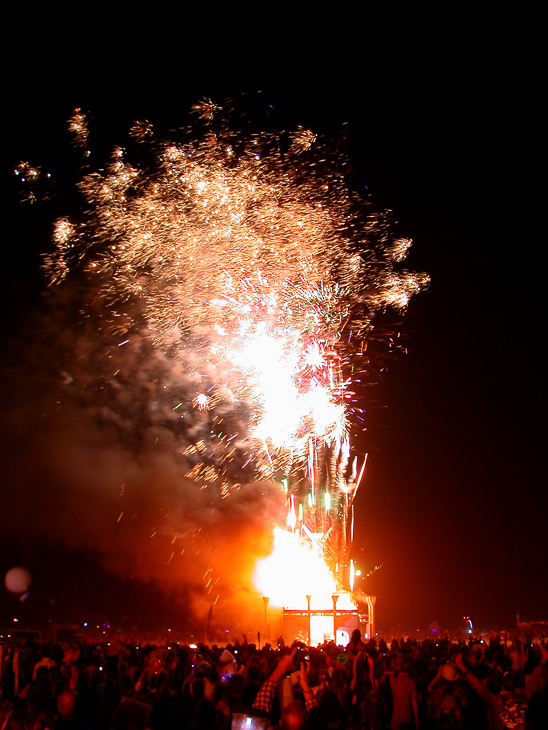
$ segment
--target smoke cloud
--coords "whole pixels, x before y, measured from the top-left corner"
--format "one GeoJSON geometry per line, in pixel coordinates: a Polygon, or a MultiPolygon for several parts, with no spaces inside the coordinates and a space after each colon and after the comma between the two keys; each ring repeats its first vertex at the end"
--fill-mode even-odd
{"type": "Polygon", "coordinates": [[[102,568],[123,579],[151,584],[180,604],[182,612],[201,622],[212,604],[227,618],[241,616],[242,602],[259,613],[263,605],[251,581],[255,561],[270,551],[272,528],[283,519],[284,498],[277,483],[253,481],[253,471],[235,487],[221,491],[216,483],[206,487],[187,476],[192,467],[185,435],[209,428],[207,410],[182,408],[187,421],[184,431],[177,429],[178,419],[173,417],[174,389],[185,397],[185,377],[177,372],[182,367],[138,335],[119,348],[108,331],[74,318],[74,289],[51,289],[44,295],[44,311],[32,317],[9,349],[9,361],[4,363],[2,382],[3,417],[1,437],[5,450],[5,492],[0,519],[1,534],[6,541],[24,538],[26,549],[39,549],[45,542],[65,546],[94,556],[102,568]]]}

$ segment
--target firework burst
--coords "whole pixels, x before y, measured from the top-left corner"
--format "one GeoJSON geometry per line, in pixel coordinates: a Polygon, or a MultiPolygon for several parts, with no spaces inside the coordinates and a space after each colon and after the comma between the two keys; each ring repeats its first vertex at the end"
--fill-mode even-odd
{"type": "MultiPolygon", "coordinates": [[[[326,163],[325,152],[312,132],[300,128],[291,136],[256,131],[247,135],[234,131],[231,117],[209,100],[194,105],[200,122],[180,134],[182,141],[149,142],[147,164],[133,159],[133,151],[116,148],[105,168],[85,174],[79,185],[86,201],[80,218],[56,220],[54,231],[55,250],[44,259],[50,282],[59,283],[76,269],[86,275],[109,308],[100,315],[124,345],[142,334],[172,362],[172,373],[184,390],[184,401],[171,405],[182,417],[194,408],[200,417],[179,419],[179,430],[188,443],[184,453],[193,460],[191,477],[221,486],[225,494],[245,478],[239,473],[244,466],[260,480],[305,467],[311,440],[329,445],[345,441],[349,429],[346,401],[351,395],[352,373],[369,340],[378,338],[377,316],[388,309],[405,310],[410,297],[427,284],[427,276],[395,270],[395,264],[405,257],[410,241],[389,239],[385,218],[368,214],[367,206],[350,193],[334,159],[326,163]]],[[[88,142],[86,119],[78,109],[70,124],[78,146],[88,142]]],[[[131,135],[141,143],[151,137],[152,127],[145,122],[133,126],[131,135]]]]}

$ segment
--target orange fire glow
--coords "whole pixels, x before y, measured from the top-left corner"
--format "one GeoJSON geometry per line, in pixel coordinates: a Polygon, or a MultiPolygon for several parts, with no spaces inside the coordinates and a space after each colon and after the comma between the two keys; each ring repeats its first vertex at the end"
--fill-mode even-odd
{"type": "MultiPolygon", "coordinates": [[[[320,546],[302,542],[298,533],[289,532],[280,528],[275,528],[272,554],[256,562],[253,578],[254,586],[260,594],[269,597],[271,606],[299,609],[307,609],[307,595],[311,596],[311,609],[329,609],[333,603],[332,596],[340,589],[323,558],[320,546]]],[[[350,596],[342,592],[337,608],[352,608],[350,596]]]]}

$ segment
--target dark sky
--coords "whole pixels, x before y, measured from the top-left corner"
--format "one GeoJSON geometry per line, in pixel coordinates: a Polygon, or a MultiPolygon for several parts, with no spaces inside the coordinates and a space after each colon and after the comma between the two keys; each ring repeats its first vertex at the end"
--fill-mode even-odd
{"type": "MultiPolygon", "coordinates": [[[[221,102],[225,97],[260,90],[289,128],[300,125],[336,139],[345,124],[353,184],[363,193],[365,186],[375,207],[393,209],[397,232],[415,241],[405,266],[432,275],[431,288],[413,300],[404,326],[408,355],[390,365],[376,396],[380,407],[369,410],[369,465],[357,498],[356,557],[366,571],[382,566],[362,583],[365,591],[377,596],[378,628],[423,628],[433,621],[452,629],[467,614],[479,628],[512,628],[518,613],[523,620],[548,620],[546,528],[547,502],[543,460],[546,406],[542,264],[540,156],[542,150],[533,58],[525,51],[518,60],[503,42],[470,36],[462,47],[456,41],[376,46],[375,53],[352,42],[339,53],[327,43],[310,53],[293,45],[293,57],[278,62],[274,46],[268,45],[259,56],[243,54],[246,41],[222,46],[214,65],[189,48],[165,57],[108,59],[106,48],[78,56],[75,41],[50,53],[25,51],[25,62],[13,65],[4,89],[6,130],[2,174],[9,225],[4,247],[7,264],[2,274],[5,342],[28,338],[28,313],[41,299],[40,253],[47,244],[51,212],[18,210],[10,169],[23,158],[61,171],[67,163],[65,123],[75,105],[88,109],[112,145],[133,120],[140,117],[167,128],[185,123],[190,105],[205,96],[221,102]]],[[[110,547],[92,551],[93,539],[78,541],[79,524],[58,524],[53,532],[37,529],[38,517],[48,520],[48,490],[56,491],[50,477],[24,488],[13,477],[21,462],[45,451],[5,442],[3,500],[0,573],[19,563],[28,566],[34,577],[31,594],[24,604],[3,592],[0,607],[2,624],[19,614],[23,622],[36,620],[54,599],[57,617],[82,616],[82,606],[116,616],[154,613],[169,622],[174,602],[165,602],[154,585],[119,579],[123,571],[104,558],[110,547]],[[15,481],[21,498],[12,495],[15,481]]],[[[13,392],[9,408],[17,408],[31,388],[13,392]]],[[[17,419],[4,411],[4,435],[17,419]]]]}

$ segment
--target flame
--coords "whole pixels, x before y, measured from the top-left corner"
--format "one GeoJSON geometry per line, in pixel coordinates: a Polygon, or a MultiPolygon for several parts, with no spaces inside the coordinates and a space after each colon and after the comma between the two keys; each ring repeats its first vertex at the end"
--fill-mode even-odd
{"type": "Polygon", "coordinates": [[[299,609],[307,609],[307,595],[311,596],[311,609],[329,608],[332,604],[332,596],[338,589],[336,582],[323,558],[318,541],[306,542],[301,540],[298,532],[292,533],[280,528],[275,528],[273,549],[270,555],[256,563],[253,579],[255,587],[260,594],[270,598],[270,605],[280,607],[299,609]]]}
{"type": "MultiPolygon", "coordinates": [[[[269,556],[258,561],[255,566],[253,580],[256,590],[264,597],[268,597],[269,606],[306,612],[310,608],[307,627],[301,626],[300,636],[312,646],[334,638],[334,624],[331,612],[335,603],[337,611],[355,611],[357,607],[350,592],[341,590],[323,558],[319,536],[312,534],[310,542],[303,541],[299,535],[299,531],[291,532],[275,527],[273,549],[269,556]],[[322,615],[313,614],[318,610],[322,615]]],[[[336,632],[345,631],[346,626],[343,620],[336,632]]]]}

